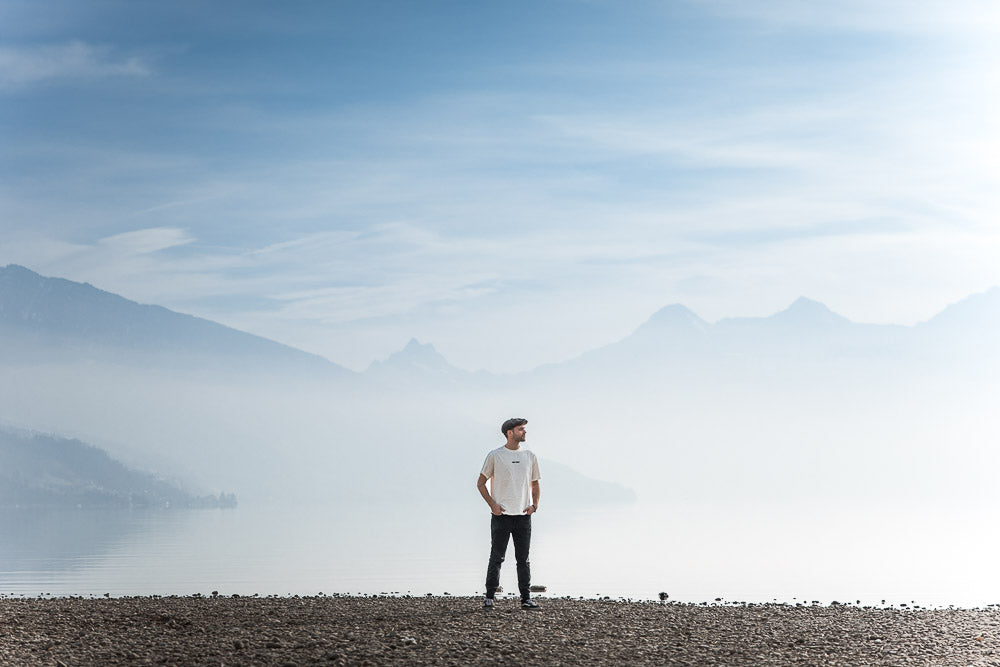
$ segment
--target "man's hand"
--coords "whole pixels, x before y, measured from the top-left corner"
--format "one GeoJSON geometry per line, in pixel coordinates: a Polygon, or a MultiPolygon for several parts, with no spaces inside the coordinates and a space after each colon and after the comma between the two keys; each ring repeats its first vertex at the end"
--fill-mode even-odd
{"type": "Polygon", "coordinates": [[[536,510],[534,505],[529,505],[528,507],[524,509],[524,514],[528,515],[533,514],[536,510]]]}
{"type": "Polygon", "coordinates": [[[503,507],[493,499],[487,488],[488,478],[482,474],[478,475],[477,487],[482,497],[487,503],[490,508],[492,514],[498,516],[503,514],[503,507]]]}

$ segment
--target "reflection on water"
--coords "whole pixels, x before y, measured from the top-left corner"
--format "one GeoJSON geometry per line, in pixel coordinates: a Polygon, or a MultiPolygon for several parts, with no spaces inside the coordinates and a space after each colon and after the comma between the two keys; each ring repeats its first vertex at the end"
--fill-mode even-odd
{"type": "Polygon", "coordinates": [[[149,513],[145,515],[129,511],[65,510],[46,508],[0,508],[0,572],[4,575],[26,571],[57,571],[77,567],[104,554],[151,517],[149,513]]]}
{"type": "MultiPolygon", "coordinates": [[[[471,505],[463,509],[347,507],[291,509],[243,506],[229,510],[11,510],[0,513],[0,595],[34,595],[239,594],[395,593],[472,595],[481,592],[489,546],[489,518],[486,509],[471,505]]],[[[727,601],[842,602],[974,606],[1000,602],[1000,573],[993,564],[998,545],[989,515],[912,513],[804,512],[635,506],[601,511],[542,511],[535,517],[531,561],[535,583],[547,585],[549,595],[649,599],[666,590],[672,600],[698,602],[722,598],[727,601]]],[[[507,591],[517,590],[511,550],[500,581],[507,591]]]]}
{"type": "Polygon", "coordinates": [[[480,512],[456,519],[435,511],[396,510],[359,512],[356,508],[289,509],[242,507],[224,510],[10,510],[0,515],[0,595],[103,595],[222,593],[256,594],[379,593],[383,592],[442,593],[441,584],[457,582],[456,591],[474,592],[478,574],[483,535],[488,540],[488,520],[477,529],[480,512]],[[476,558],[462,556],[476,551],[476,558]]]}
{"type": "MultiPolygon", "coordinates": [[[[70,582],[87,581],[88,573],[132,551],[128,545],[135,542],[137,536],[154,532],[173,534],[172,528],[193,512],[172,512],[161,510],[21,508],[6,508],[0,511],[0,593],[30,595],[43,593],[60,594],[84,593],[70,582]]],[[[98,593],[95,589],[84,592],[98,593]]]]}

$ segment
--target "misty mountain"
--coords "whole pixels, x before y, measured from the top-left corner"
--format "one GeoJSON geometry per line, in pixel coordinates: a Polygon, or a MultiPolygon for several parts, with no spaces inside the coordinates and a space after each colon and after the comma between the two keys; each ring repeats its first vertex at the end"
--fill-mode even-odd
{"type": "Polygon", "coordinates": [[[1000,341],[997,334],[1000,330],[1000,287],[994,287],[983,293],[976,294],[947,307],[937,315],[916,328],[929,339],[929,344],[959,346],[964,349],[996,349],[1000,341]]]}
{"type": "Polygon", "coordinates": [[[918,326],[858,324],[805,297],[769,317],[728,318],[711,324],[680,304],[665,306],[623,339],[566,361],[509,376],[466,372],[453,367],[431,344],[414,341],[363,373],[329,372],[340,368],[325,360],[202,320],[136,304],[85,285],[41,277],[17,266],[6,268],[0,292],[0,419],[39,431],[70,434],[97,445],[128,465],[159,471],[207,489],[228,489],[264,500],[292,498],[390,504],[476,502],[473,481],[487,451],[502,444],[496,424],[513,414],[530,419],[528,446],[545,462],[545,506],[585,506],[653,496],[683,502],[797,498],[829,503],[847,488],[853,498],[904,498],[911,502],[989,493],[993,444],[1000,420],[993,404],[1000,390],[1000,289],[971,296],[918,326]],[[225,363],[201,362],[199,376],[159,372],[186,359],[209,359],[217,354],[225,363]],[[256,368],[252,379],[236,370],[256,368]]]}
{"type": "Polygon", "coordinates": [[[269,369],[287,371],[305,371],[336,376],[353,375],[350,371],[321,357],[203,319],[174,312],[160,306],[140,304],[84,283],[42,276],[21,266],[11,265],[0,269],[0,341],[0,358],[9,362],[102,360],[125,364],[226,368],[249,370],[269,369]]]}
{"type": "MultiPolygon", "coordinates": [[[[135,360],[165,364],[177,360],[197,361],[217,366],[311,372],[349,378],[357,374],[321,357],[206,320],[152,305],[142,305],[85,284],[41,276],[23,267],[11,265],[0,269],[0,360],[15,362],[34,357],[40,361],[77,361],[95,358],[118,361],[135,360]]],[[[728,318],[710,324],[681,304],[672,304],[658,311],[625,338],[565,362],[545,365],[519,376],[530,382],[533,375],[557,375],[591,365],[617,368],[622,372],[681,361],[716,361],[737,355],[757,357],[789,357],[798,363],[811,353],[814,361],[839,363],[845,355],[899,354],[934,346],[997,346],[1000,327],[1000,286],[952,305],[927,322],[914,326],[856,324],[812,299],[801,297],[784,310],[767,317],[728,318]]],[[[503,383],[502,379],[485,372],[470,373],[453,366],[430,344],[411,339],[406,346],[382,361],[374,361],[363,375],[388,381],[444,382],[449,385],[503,383]]]]}
{"type": "Polygon", "coordinates": [[[855,323],[816,301],[803,297],[778,313],[765,317],[725,318],[711,325],[679,303],[660,309],[626,338],[562,363],[543,366],[534,373],[545,378],[613,374],[623,377],[682,377],[693,381],[719,373],[743,375],[749,370],[766,374],[789,368],[843,367],[847,364],[884,365],[909,360],[941,359],[954,362],[956,355],[975,352],[975,363],[994,363],[1000,355],[1000,288],[993,288],[984,294],[974,295],[949,307],[927,322],[912,326],[855,323]]]}
{"type": "Polygon", "coordinates": [[[104,451],[76,440],[0,429],[0,507],[76,507],[95,508],[118,507],[218,507],[235,505],[235,497],[226,495],[196,497],[150,474],[134,470],[111,458],[104,451]]]}
{"type": "MultiPolygon", "coordinates": [[[[632,353],[661,354],[679,350],[688,350],[706,345],[712,326],[680,303],[664,307],[655,313],[629,336],[618,344],[607,346],[604,350],[624,347],[630,349],[632,353]]],[[[597,350],[589,354],[601,354],[601,350],[597,350]]]]}
{"type": "Polygon", "coordinates": [[[368,370],[375,373],[397,370],[404,371],[416,371],[435,374],[451,374],[459,370],[449,364],[445,358],[430,344],[422,344],[413,337],[404,348],[392,354],[385,361],[375,361],[370,365],[368,370]]]}
{"type": "MultiPolygon", "coordinates": [[[[293,497],[306,503],[344,497],[366,502],[390,502],[396,491],[423,477],[443,479],[442,497],[466,497],[485,452],[498,445],[496,433],[484,439],[464,415],[454,414],[449,395],[465,393],[465,382],[485,376],[454,368],[430,345],[415,341],[362,374],[350,373],[321,358],[203,320],[155,306],[143,306],[85,284],[40,276],[20,266],[0,269],[0,380],[0,418],[30,429],[83,434],[129,464],[160,470],[204,488],[229,488],[262,501],[293,497]],[[161,371],[185,365],[199,370],[194,376],[161,371]],[[254,369],[249,381],[243,369],[254,369]]],[[[581,504],[630,502],[635,496],[628,488],[584,475],[553,461],[552,483],[569,488],[563,496],[581,504]]],[[[51,488],[25,487],[45,466],[21,456],[10,461],[18,497],[59,493],[51,488]]],[[[74,485],[67,467],[52,478],[63,495],[77,497],[86,484],[74,485]]],[[[46,461],[46,465],[79,459],[80,450],[64,443],[46,461]]]]}
{"type": "Polygon", "coordinates": [[[769,317],[733,318],[707,323],[682,305],[667,306],[621,340],[562,363],[547,365],[519,376],[517,387],[501,389],[505,401],[521,400],[546,420],[544,439],[583,473],[626,482],[644,497],[657,496],[683,502],[781,502],[785,498],[812,503],[853,502],[959,503],[999,496],[981,462],[1000,464],[993,445],[1000,421],[994,402],[1000,393],[1000,290],[995,288],[960,301],[927,322],[911,326],[854,323],[812,300],[802,299],[769,317]]]}
{"type": "MultiPolygon", "coordinates": [[[[401,383],[411,387],[415,385],[425,385],[437,388],[443,386],[453,387],[470,381],[475,374],[467,372],[452,365],[429,343],[421,343],[413,337],[404,348],[392,354],[384,360],[372,362],[365,372],[366,378],[378,382],[398,385],[401,383]]],[[[479,377],[486,377],[486,373],[479,373],[479,377]]]]}

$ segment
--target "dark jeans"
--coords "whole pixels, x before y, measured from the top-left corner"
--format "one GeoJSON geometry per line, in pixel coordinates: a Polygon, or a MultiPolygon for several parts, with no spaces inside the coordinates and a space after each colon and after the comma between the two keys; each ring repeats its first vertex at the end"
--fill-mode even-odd
{"type": "Polygon", "coordinates": [[[486,578],[486,596],[492,599],[499,585],[499,576],[501,565],[504,561],[509,539],[513,536],[519,592],[522,600],[530,598],[530,564],[528,560],[531,534],[531,515],[491,515],[491,550],[486,578]]]}

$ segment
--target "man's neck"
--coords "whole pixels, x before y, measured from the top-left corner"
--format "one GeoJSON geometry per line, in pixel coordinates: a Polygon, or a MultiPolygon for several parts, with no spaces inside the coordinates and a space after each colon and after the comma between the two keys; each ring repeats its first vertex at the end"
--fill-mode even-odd
{"type": "Polygon", "coordinates": [[[506,442],[505,447],[511,450],[517,450],[520,448],[520,444],[517,442],[506,442]]]}

